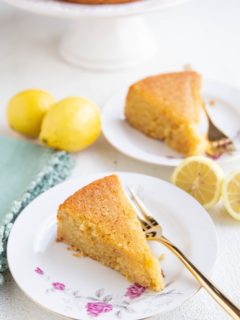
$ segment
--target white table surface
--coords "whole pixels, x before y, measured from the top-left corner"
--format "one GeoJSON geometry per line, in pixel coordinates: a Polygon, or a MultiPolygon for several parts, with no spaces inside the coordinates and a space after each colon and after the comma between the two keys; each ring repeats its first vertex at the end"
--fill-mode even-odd
{"type": "MultiPolygon", "coordinates": [[[[53,93],[58,99],[70,95],[83,95],[95,101],[101,106],[108,97],[123,84],[140,78],[146,75],[164,71],[181,69],[183,65],[189,63],[207,77],[218,79],[240,87],[240,0],[196,0],[189,3],[157,13],[149,15],[149,21],[155,29],[159,42],[160,49],[156,57],[149,62],[133,70],[117,73],[90,72],[76,68],[65,63],[58,54],[57,47],[59,36],[68,26],[71,21],[45,17],[23,12],[1,3],[0,8],[0,133],[13,134],[8,128],[5,118],[5,110],[8,99],[17,91],[31,87],[43,88],[53,93]]],[[[219,253],[217,262],[213,272],[213,278],[220,287],[232,297],[234,301],[240,304],[240,223],[233,221],[221,206],[210,213],[215,223],[219,239],[219,253]]],[[[152,175],[168,180],[173,169],[146,164],[133,160],[121,154],[115,150],[101,137],[94,145],[76,156],[77,164],[73,172],[74,177],[93,172],[118,170],[138,172],[152,175]]],[[[60,317],[50,314],[30,301],[18,288],[8,273],[5,284],[0,290],[0,320],[26,320],[61,319],[60,317]]],[[[196,320],[229,319],[215,303],[201,290],[198,294],[178,309],[154,319],[169,320],[174,319],[181,320],[196,320]]],[[[239,160],[223,168],[227,171],[240,165],[239,160]]]]}

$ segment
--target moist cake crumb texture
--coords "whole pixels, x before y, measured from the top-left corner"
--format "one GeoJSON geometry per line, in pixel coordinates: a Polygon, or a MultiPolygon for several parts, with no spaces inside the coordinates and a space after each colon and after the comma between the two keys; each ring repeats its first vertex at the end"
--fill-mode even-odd
{"type": "Polygon", "coordinates": [[[57,217],[58,221],[57,240],[67,243],[80,251],[85,255],[90,257],[113,269],[117,270],[131,281],[158,292],[164,288],[161,270],[158,259],[152,254],[146,240],[140,224],[136,217],[136,213],[126,196],[120,183],[118,176],[112,175],[93,182],[78,191],[67,199],[59,208],[57,217]]]}
{"type": "Polygon", "coordinates": [[[200,94],[201,84],[201,77],[197,72],[190,71],[171,73],[158,75],[146,78],[132,85],[129,89],[126,101],[125,112],[126,119],[130,125],[149,136],[156,139],[164,140],[167,145],[186,156],[203,154],[207,148],[208,144],[206,136],[199,132],[200,116],[203,101],[200,94]]]}

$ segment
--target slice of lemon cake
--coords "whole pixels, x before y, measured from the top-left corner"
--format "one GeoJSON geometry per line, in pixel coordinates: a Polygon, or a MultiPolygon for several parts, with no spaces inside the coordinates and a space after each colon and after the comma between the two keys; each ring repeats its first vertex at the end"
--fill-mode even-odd
{"type": "Polygon", "coordinates": [[[113,269],[117,270],[131,281],[153,290],[158,291],[162,290],[164,286],[161,270],[158,259],[152,254],[148,245],[140,224],[136,217],[136,213],[125,194],[117,175],[111,175],[95,181],[84,187],[71,196],[59,207],[57,219],[58,219],[57,241],[62,241],[82,251],[84,255],[88,256],[113,269]]]}
{"type": "Polygon", "coordinates": [[[200,94],[201,84],[201,76],[197,73],[193,71],[184,71],[182,72],[170,73],[158,75],[146,78],[132,85],[129,89],[126,101],[125,112],[126,118],[130,125],[149,136],[164,141],[171,147],[177,151],[187,156],[192,155],[203,154],[208,146],[206,134],[201,133],[199,128],[203,101],[200,94]]]}

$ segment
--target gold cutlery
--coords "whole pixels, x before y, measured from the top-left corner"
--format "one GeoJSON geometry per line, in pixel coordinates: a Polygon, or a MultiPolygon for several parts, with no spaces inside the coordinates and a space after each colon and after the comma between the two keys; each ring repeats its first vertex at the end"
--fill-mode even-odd
{"type": "Polygon", "coordinates": [[[202,106],[207,118],[208,122],[208,129],[207,136],[209,143],[209,148],[206,152],[211,156],[216,156],[225,152],[234,151],[235,149],[233,141],[221,130],[214,124],[210,116],[209,115],[207,108],[204,102],[203,102],[202,106]]]}
{"type": "Polygon", "coordinates": [[[161,243],[165,246],[180,259],[182,263],[183,263],[196,279],[206,290],[232,318],[236,320],[240,320],[240,309],[227,297],[203,274],[201,272],[181,251],[180,249],[163,235],[162,228],[158,222],[151,216],[148,210],[145,206],[142,201],[131,188],[128,188],[131,194],[131,199],[134,205],[136,205],[137,209],[138,218],[141,224],[147,240],[153,241],[157,241],[161,243]]]}

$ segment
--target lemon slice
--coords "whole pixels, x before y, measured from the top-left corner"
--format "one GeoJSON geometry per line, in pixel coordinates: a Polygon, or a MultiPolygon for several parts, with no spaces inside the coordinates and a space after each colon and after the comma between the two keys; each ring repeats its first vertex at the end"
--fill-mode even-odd
{"type": "Polygon", "coordinates": [[[205,157],[197,156],[186,158],[177,168],[176,168],[171,179],[174,184],[190,194],[191,195],[202,204],[205,208],[209,208],[215,205],[220,199],[223,180],[224,174],[222,169],[217,163],[212,160],[205,157]]]}
{"type": "Polygon", "coordinates": [[[240,220],[240,170],[238,169],[229,174],[226,178],[225,182],[223,186],[223,202],[224,206],[227,211],[234,219],[239,220],[240,220]]]}

